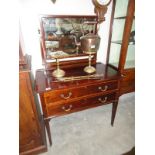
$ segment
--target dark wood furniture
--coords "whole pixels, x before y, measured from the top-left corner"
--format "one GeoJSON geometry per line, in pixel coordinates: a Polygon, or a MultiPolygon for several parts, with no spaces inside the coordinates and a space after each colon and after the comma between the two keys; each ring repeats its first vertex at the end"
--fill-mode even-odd
{"type": "MultiPolygon", "coordinates": [[[[44,117],[45,122],[50,144],[52,144],[49,123],[50,119],[56,117],[56,116],[65,115],[74,112],[80,111],[86,109],[104,105],[106,104],[113,103],[112,109],[111,124],[112,125],[113,125],[119,98],[120,78],[119,72],[110,67],[100,63],[97,64],[93,66],[96,68],[96,74],[101,75],[98,79],[89,79],[64,81],[59,81],[52,76],[52,71],[46,71],[42,69],[36,71],[36,82],[35,87],[36,85],[36,90],[39,94],[41,101],[44,117]]],[[[82,67],[73,67],[65,70],[66,72],[66,77],[77,76],[84,76],[88,75],[84,72],[82,67]]]]}
{"type": "Polygon", "coordinates": [[[134,59],[135,51],[135,37],[134,39],[135,33],[135,25],[134,27],[135,18],[134,14],[135,8],[135,0],[128,0],[130,1],[124,0],[113,0],[113,8],[111,20],[110,30],[109,41],[108,54],[107,59],[107,63],[114,68],[119,71],[122,76],[122,77],[120,85],[120,95],[131,92],[135,90],[135,64],[134,66],[135,58],[134,59]]]}
{"type": "Polygon", "coordinates": [[[44,123],[42,115],[41,115],[39,106],[33,90],[33,84],[31,71],[30,64],[30,56],[26,56],[22,55],[22,62],[20,63],[19,76],[19,151],[20,155],[32,155],[47,151],[46,139],[45,134],[44,123]]]}
{"type": "Polygon", "coordinates": [[[121,155],[135,155],[135,147],[133,147],[130,151],[123,154],[121,155]]]}
{"type": "MultiPolygon", "coordinates": [[[[41,39],[42,61],[45,69],[40,69],[36,71],[35,83],[35,87],[36,91],[39,95],[43,111],[43,115],[49,139],[50,145],[52,145],[51,135],[49,122],[52,118],[63,115],[87,109],[112,103],[111,125],[113,125],[116,113],[120,92],[120,83],[121,77],[119,71],[108,65],[105,65],[101,63],[97,63],[96,60],[97,52],[93,55],[92,53],[92,59],[89,56],[89,60],[91,59],[92,63],[96,70],[93,74],[89,74],[84,72],[84,68],[88,63],[88,55],[84,53],[90,51],[81,51],[81,43],[79,37],[85,35],[89,36],[90,33],[97,34],[97,28],[99,23],[103,21],[103,16],[106,12],[107,6],[103,6],[100,10],[101,14],[98,14],[94,16],[62,16],[42,15],[40,24],[41,26],[41,39]],[[59,56],[60,62],[60,68],[57,67],[57,71],[62,67],[65,72],[65,76],[61,77],[55,76],[52,71],[56,68],[55,61],[52,61],[54,57],[52,56],[56,53],[57,55],[60,49],[62,54],[63,55],[59,56]],[[82,59],[84,55],[86,58],[82,59]],[[70,51],[72,48],[73,52],[70,51]],[[100,18],[98,21],[98,17],[100,18]]],[[[95,49],[96,45],[92,45],[91,49],[95,49]]],[[[59,66],[58,62],[57,66],[59,66]]],[[[90,66],[90,60],[89,63],[90,66]]]]}

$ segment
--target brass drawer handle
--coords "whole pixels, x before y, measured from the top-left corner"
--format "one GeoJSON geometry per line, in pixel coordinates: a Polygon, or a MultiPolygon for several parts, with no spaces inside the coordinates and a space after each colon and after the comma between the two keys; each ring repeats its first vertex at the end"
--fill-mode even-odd
{"type": "Polygon", "coordinates": [[[107,84],[103,89],[100,85],[100,87],[97,88],[102,91],[106,91],[108,88],[107,84]]]}
{"type": "Polygon", "coordinates": [[[59,96],[64,99],[68,99],[73,95],[71,94],[73,93],[69,92],[68,96],[66,96],[63,94],[62,94],[59,96]]]}
{"type": "Polygon", "coordinates": [[[125,74],[121,74],[122,77],[126,77],[126,75],[125,74]]]}
{"type": "Polygon", "coordinates": [[[63,105],[62,109],[67,112],[71,110],[72,109],[72,105],[68,105],[70,106],[67,108],[64,106],[63,105]]]}
{"type": "Polygon", "coordinates": [[[107,101],[107,97],[105,97],[103,101],[100,97],[98,100],[99,101],[102,103],[105,103],[107,101]]]}

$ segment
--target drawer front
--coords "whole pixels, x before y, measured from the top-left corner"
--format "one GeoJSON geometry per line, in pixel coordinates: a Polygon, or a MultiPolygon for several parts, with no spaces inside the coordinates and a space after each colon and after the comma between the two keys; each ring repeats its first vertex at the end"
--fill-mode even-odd
{"type": "Polygon", "coordinates": [[[131,92],[135,91],[135,70],[133,69],[129,69],[131,70],[126,70],[123,72],[123,76],[121,77],[123,77],[120,83],[120,95],[131,92]]]}
{"type": "Polygon", "coordinates": [[[89,98],[85,99],[72,102],[70,102],[62,104],[61,103],[58,105],[52,106],[54,105],[50,105],[46,107],[47,109],[47,115],[50,116],[54,116],[63,114],[70,113],[77,111],[83,110],[89,108],[98,106],[106,104],[112,102],[110,101],[114,101],[116,98],[116,93],[110,93],[112,94],[103,95],[89,98]]]}
{"type": "Polygon", "coordinates": [[[44,95],[45,103],[49,104],[50,103],[62,101],[70,101],[68,100],[73,99],[78,97],[82,97],[88,95],[99,93],[106,93],[108,91],[117,89],[118,85],[117,81],[113,81],[115,82],[109,82],[96,84],[77,88],[70,89],[64,90],[57,90],[49,92],[46,92],[44,95]]]}
{"type": "Polygon", "coordinates": [[[45,102],[45,103],[49,104],[50,103],[62,101],[67,101],[71,99],[76,98],[80,96],[83,96],[83,94],[86,94],[86,87],[82,87],[78,88],[63,90],[59,90],[51,91],[51,92],[47,94],[46,92],[44,96],[45,102]]]}
{"type": "Polygon", "coordinates": [[[123,94],[135,91],[135,80],[130,80],[128,81],[121,81],[120,86],[121,86],[120,93],[121,94],[123,94]]]}
{"type": "Polygon", "coordinates": [[[135,78],[135,70],[134,69],[132,70],[125,70],[122,75],[123,79],[122,77],[122,81],[127,81],[136,79],[135,78]]]}
{"type": "Polygon", "coordinates": [[[118,88],[118,83],[116,82],[109,82],[107,83],[102,83],[94,85],[89,85],[87,88],[87,93],[89,93],[90,94],[103,92],[104,93],[110,90],[114,90],[118,88]]]}

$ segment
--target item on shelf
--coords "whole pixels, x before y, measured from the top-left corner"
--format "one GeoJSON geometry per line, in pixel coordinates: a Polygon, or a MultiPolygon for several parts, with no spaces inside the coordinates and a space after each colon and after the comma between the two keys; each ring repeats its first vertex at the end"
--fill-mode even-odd
{"type": "Polygon", "coordinates": [[[133,44],[134,46],[135,42],[135,31],[133,31],[130,33],[129,44],[133,44]]]}

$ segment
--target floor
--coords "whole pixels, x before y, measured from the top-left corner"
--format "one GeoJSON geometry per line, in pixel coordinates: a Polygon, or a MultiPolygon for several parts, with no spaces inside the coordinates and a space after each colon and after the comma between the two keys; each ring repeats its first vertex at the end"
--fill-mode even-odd
{"type": "Polygon", "coordinates": [[[52,140],[53,144],[52,147],[48,147],[48,152],[39,155],[121,155],[126,152],[127,152],[133,148],[135,144],[135,93],[130,93],[125,95],[123,95],[120,99],[114,124],[113,128],[110,124],[111,116],[111,110],[112,106],[111,104],[79,112],[55,118],[50,122],[52,134],[52,140]]]}

